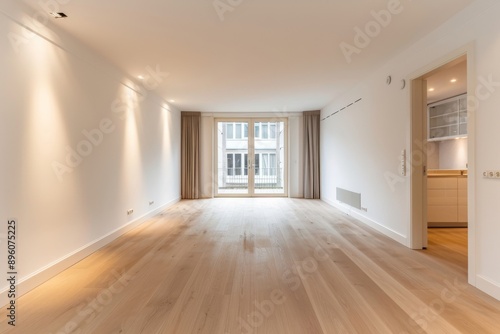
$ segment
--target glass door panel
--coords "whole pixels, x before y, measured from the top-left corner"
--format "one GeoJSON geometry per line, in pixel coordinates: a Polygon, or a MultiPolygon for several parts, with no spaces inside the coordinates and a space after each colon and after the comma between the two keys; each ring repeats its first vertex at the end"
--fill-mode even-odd
{"type": "Polygon", "coordinates": [[[257,121],[254,123],[255,135],[253,139],[254,157],[255,155],[254,166],[255,175],[254,180],[254,193],[260,195],[285,195],[285,164],[286,160],[285,149],[285,122],[281,121],[257,121]]]}
{"type": "Polygon", "coordinates": [[[229,122],[217,122],[217,169],[217,195],[249,195],[249,190],[248,153],[249,148],[248,141],[248,122],[239,121],[229,122]]]}
{"type": "Polygon", "coordinates": [[[256,120],[248,119],[216,121],[217,141],[217,195],[226,196],[282,196],[287,194],[286,183],[286,121],[267,120],[261,119],[256,120]]]}

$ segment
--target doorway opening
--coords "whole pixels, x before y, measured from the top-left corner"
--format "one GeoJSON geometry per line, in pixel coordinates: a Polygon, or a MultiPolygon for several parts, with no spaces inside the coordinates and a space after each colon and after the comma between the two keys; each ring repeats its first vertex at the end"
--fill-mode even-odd
{"type": "Polygon", "coordinates": [[[473,161],[469,143],[471,110],[469,110],[467,95],[469,86],[467,59],[466,53],[442,65],[437,66],[412,80],[412,157],[420,156],[421,164],[412,162],[411,188],[412,204],[412,249],[429,249],[429,254],[450,254],[448,260],[467,270],[467,264],[470,257],[468,236],[469,218],[469,167],[473,161]]]}
{"type": "Polygon", "coordinates": [[[216,196],[246,196],[250,197],[257,196],[287,196],[287,147],[286,143],[287,135],[286,119],[243,118],[239,119],[215,119],[215,128],[217,135],[216,148],[216,168],[217,175],[216,196]]]}

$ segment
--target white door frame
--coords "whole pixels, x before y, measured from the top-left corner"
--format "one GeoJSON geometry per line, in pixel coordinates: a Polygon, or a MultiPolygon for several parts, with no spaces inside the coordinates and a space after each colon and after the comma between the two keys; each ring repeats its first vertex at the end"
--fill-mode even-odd
{"type": "Polygon", "coordinates": [[[280,117],[267,117],[222,117],[214,118],[214,132],[215,136],[214,145],[214,197],[288,197],[288,171],[289,167],[288,146],[288,119],[280,117]],[[218,189],[218,143],[217,124],[220,122],[248,122],[248,167],[249,171],[248,176],[248,194],[219,194],[218,189]],[[254,171],[250,172],[250,169],[254,170],[253,167],[255,146],[254,133],[255,128],[254,125],[257,122],[283,122],[285,134],[284,135],[284,160],[283,193],[275,194],[261,194],[255,193],[255,178],[254,171]]]}
{"type": "MultiPolygon", "coordinates": [[[[410,144],[411,150],[410,157],[419,156],[427,156],[420,150],[426,146],[418,143],[423,143],[424,136],[426,120],[422,118],[422,113],[425,106],[423,102],[426,92],[423,77],[445,65],[465,55],[467,59],[467,83],[468,105],[468,280],[471,285],[476,285],[476,252],[475,248],[476,242],[476,205],[475,201],[476,185],[476,166],[475,153],[476,131],[475,123],[476,115],[476,103],[471,103],[476,101],[474,96],[476,89],[475,45],[471,43],[433,62],[413,73],[409,77],[411,91],[410,108],[411,112],[410,119],[410,144]]],[[[427,222],[426,212],[427,198],[425,184],[424,170],[426,162],[424,157],[424,164],[410,163],[411,184],[410,189],[410,225],[409,246],[413,249],[421,249],[427,247],[427,222]]]]}

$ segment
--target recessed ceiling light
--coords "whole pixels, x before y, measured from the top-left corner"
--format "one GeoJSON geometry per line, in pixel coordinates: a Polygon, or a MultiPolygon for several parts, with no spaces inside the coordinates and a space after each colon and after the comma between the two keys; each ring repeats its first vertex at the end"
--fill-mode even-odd
{"type": "Polygon", "coordinates": [[[453,79],[449,82],[453,83],[457,82],[457,79],[453,79]]]}
{"type": "Polygon", "coordinates": [[[67,18],[67,15],[65,13],[61,12],[51,12],[50,15],[51,15],[55,18],[57,19],[62,18],[67,18]]]}
{"type": "Polygon", "coordinates": [[[430,89],[427,91],[432,92],[436,89],[432,88],[428,88],[430,89]]]}

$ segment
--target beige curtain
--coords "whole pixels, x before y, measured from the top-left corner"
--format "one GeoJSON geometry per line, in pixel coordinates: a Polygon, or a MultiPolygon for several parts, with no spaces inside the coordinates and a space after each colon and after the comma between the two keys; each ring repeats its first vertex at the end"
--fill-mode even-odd
{"type": "Polygon", "coordinates": [[[198,199],[200,196],[200,134],[201,112],[182,112],[181,115],[181,195],[183,199],[198,199]]]}
{"type": "Polygon", "coordinates": [[[320,138],[320,111],[309,111],[304,113],[304,198],[313,199],[320,199],[320,144],[319,146],[320,138]]]}

